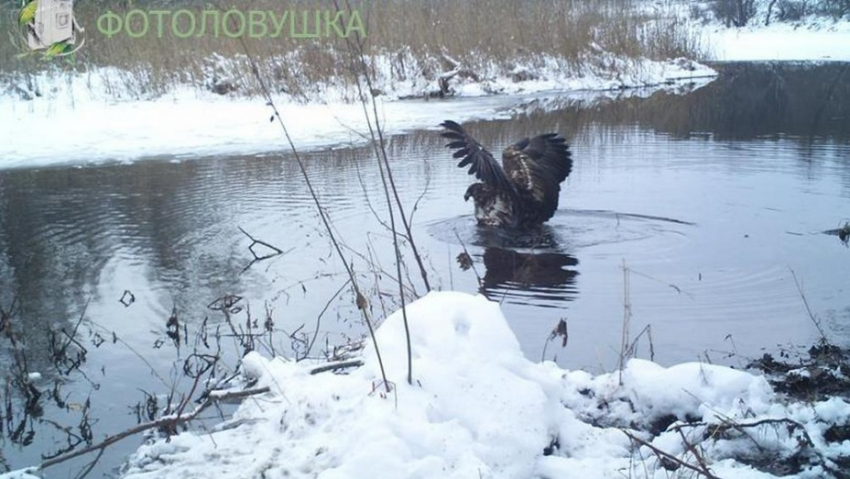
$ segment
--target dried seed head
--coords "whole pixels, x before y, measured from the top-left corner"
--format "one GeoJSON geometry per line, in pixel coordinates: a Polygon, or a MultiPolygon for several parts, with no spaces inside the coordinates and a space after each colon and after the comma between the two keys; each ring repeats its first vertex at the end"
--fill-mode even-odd
{"type": "Polygon", "coordinates": [[[469,254],[466,251],[459,253],[456,259],[462,271],[466,271],[470,269],[473,265],[473,261],[469,254]]]}

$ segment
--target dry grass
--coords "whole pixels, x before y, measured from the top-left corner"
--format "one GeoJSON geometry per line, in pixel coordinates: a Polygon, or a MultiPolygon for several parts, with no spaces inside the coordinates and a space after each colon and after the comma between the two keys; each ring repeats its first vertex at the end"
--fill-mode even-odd
{"type": "MultiPolygon", "coordinates": [[[[460,61],[465,67],[485,77],[510,72],[517,65],[541,66],[548,59],[557,58],[557,68],[580,73],[588,68],[605,69],[618,68],[603,51],[619,57],[659,59],[699,54],[700,44],[684,25],[656,14],[642,13],[631,0],[530,0],[518,3],[511,0],[383,0],[342,3],[343,10],[357,10],[366,25],[365,53],[370,56],[374,70],[387,76],[378,85],[413,79],[431,81],[448,68],[440,56],[445,53],[460,61]]],[[[167,16],[165,34],[159,39],[152,31],[140,38],[130,38],[123,33],[108,38],[97,30],[97,20],[107,9],[93,1],[78,0],[75,8],[78,21],[86,28],[86,46],[76,54],[75,62],[52,66],[36,58],[14,59],[16,50],[10,42],[0,42],[0,58],[12,59],[0,65],[0,75],[56,69],[84,71],[96,67],[116,67],[125,73],[109,81],[140,96],[155,95],[169,90],[174,84],[206,84],[214,77],[233,80],[241,93],[256,94],[258,89],[252,77],[241,41],[223,35],[181,39],[171,34],[167,16]]],[[[311,97],[323,83],[343,84],[351,81],[344,38],[297,39],[284,35],[280,38],[245,39],[248,47],[261,64],[263,78],[268,78],[273,88],[300,97],[311,97]]],[[[236,5],[246,16],[249,10],[275,11],[278,16],[285,10],[335,10],[334,1],[297,1],[257,0],[236,5]]],[[[173,12],[183,8],[199,13],[211,7],[190,2],[170,2],[165,7],[141,6],[146,11],[164,9],[173,12]]],[[[0,30],[13,32],[11,8],[4,2],[0,30]]],[[[120,15],[130,10],[117,1],[108,7],[120,15]]]]}

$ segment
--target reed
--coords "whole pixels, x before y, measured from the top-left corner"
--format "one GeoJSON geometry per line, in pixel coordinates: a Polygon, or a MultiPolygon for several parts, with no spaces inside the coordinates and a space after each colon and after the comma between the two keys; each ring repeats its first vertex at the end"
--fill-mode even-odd
{"type": "MultiPolygon", "coordinates": [[[[346,4],[347,19],[356,11],[367,34],[362,50],[379,86],[402,81],[434,81],[447,69],[445,59],[447,55],[485,78],[514,71],[517,66],[540,67],[555,60],[557,67],[580,74],[588,68],[614,70],[630,68],[628,63],[610,61],[610,57],[660,59],[683,56],[697,57],[701,52],[700,38],[672,15],[644,10],[633,0],[531,0],[519,3],[508,0],[393,0],[367,1],[357,0],[346,4]]],[[[97,88],[129,91],[140,97],[156,96],[184,84],[213,88],[211,83],[227,80],[240,94],[257,95],[261,93],[239,40],[244,40],[256,55],[261,76],[268,79],[273,90],[306,99],[320,95],[323,84],[353,85],[351,59],[346,50],[346,40],[334,31],[323,31],[319,38],[294,38],[286,27],[277,38],[271,38],[273,27],[265,17],[270,31],[256,38],[233,38],[223,34],[213,35],[209,23],[207,33],[180,38],[173,31],[190,32],[189,15],[201,22],[204,10],[236,8],[248,18],[249,12],[273,12],[277,19],[287,12],[296,16],[337,11],[332,0],[293,0],[284,4],[275,0],[261,0],[214,7],[194,1],[132,3],[78,0],[75,6],[76,19],[85,29],[86,45],[76,53],[73,62],[44,61],[37,57],[16,58],[21,46],[10,41],[0,43],[0,74],[7,77],[52,73],[113,71],[97,88]],[[147,34],[132,38],[124,30],[109,37],[103,33],[103,16],[109,12],[123,18],[132,10],[152,11],[165,10],[163,34],[158,36],[153,15],[147,34]],[[179,10],[189,11],[178,18],[173,14],[179,10]]],[[[14,37],[15,2],[0,2],[0,29],[14,37]]],[[[137,33],[141,27],[138,14],[131,23],[137,33]]],[[[349,100],[357,100],[353,86],[349,100]]]]}

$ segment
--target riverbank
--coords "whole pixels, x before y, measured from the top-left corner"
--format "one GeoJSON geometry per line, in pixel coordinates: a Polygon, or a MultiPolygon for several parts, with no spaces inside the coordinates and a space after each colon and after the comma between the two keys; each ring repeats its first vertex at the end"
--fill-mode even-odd
{"type": "MultiPolygon", "coordinates": [[[[410,21],[375,20],[378,47],[364,57],[372,78],[370,84],[359,85],[377,97],[388,134],[433,127],[448,117],[461,121],[497,116],[502,105],[443,103],[444,96],[463,98],[499,95],[526,95],[544,91],[601,91],[606,97],[622,90],[646,87],[688,91],[708,82],[717,72],[685,57],[663,60],[658,57],[682,51],[692,58],[723,61],[820,60],[850,61],[850,23],[811,18],[799,23],[773,23],[767,26],[755,21],[743,28],[729,28],[716,21],[700,24],[680,8],[631,10],[631,18],[604,2],[594,8],[561,11],[571,34],[569,42],[548,28],[541,39],[496,37],[484,52],[469,33],[470,24],[453,17],[452,12],[438,9],[435,13],[448,31],[462,32],[448,48],[415,49],[402,45],[426,34],[410,21]],[[636,41],[634,49],[610,38],[623,35],[636,41]],[[605,28],[592,36],[593,24],[605,20],[605,28]],[[379,53],[380,48],[389,48],[395,53],[379,53]]],[[[176,56],[173,43],[116,35],[86,51],[87,66],[43,68],[36,72],[6,71],[6,90],[0,93],[0,117],[13,127],[0,132],[0,168],[48,167],[53,165],[135,161],[142,158],[271,153],[281,149],[283,137],[278,125],[268,121],[272,113],[258,93],[248,60],[231,38],[188,38],[196,48],[217,53],[190,57],[176,56]],[[120,53],[132,46],[150,57],[144,64],[131,62],[120,53]],[[49,132],[41,140],[28,140],[20,132],[49,132]]],[[[260,76],[268,80],[274,98],[288,123],[296,147],[307,149],[362,142],[358,133],[366,130],[356,82],[349,78],[354,67],[344,65],[344,51],[296,43],[289,37],[279,52],[259,50],[260,76]]],[[[503,20],[505,31],[522,32],[526,26],[503,20]]],[[[545,19],[554,14],[540,7],[527,13],[545,19]]],[[[454,7],[475,10],[475,4],[454,7]]],[[[89,20],[98,16],[86,10],[89,20]]]]}
{"type": "Polygon", "coordinates": [[[774,23],[767,26],[760,24],[749,25],[741,28],[727,27],[716,24],[701,27],[712,58],[718,61],[833,61],[846,62],[850,61],[850,21],[836,22],[823,19],[813,19],[807,22],[795,23],[774,23]]]}
{"type": "MultiPolygon", "coordinates": [[[[132,161],[142,158],[271,153],[281,150],[284,138],[278,124],[269,122],[272,111],[261,98],[216,95],[187,86],[152,100],[116,100],[112,96],[100,94],[106,88],[89,83],[82,77],[56,81],[44,76],[42,89],[53,93],[48,97],[37,97],[28,101],[6,98],[0,101],[0,115],[15,127],[0,130],[0,168],[45,167],[62,164],[86,164],[110,161],[132,161]],[[42,139],[28,141],[22,132],[45,132],[42,139]]],[[[377,98],[386,132],[391,134],[421,128],[434,128],[446,118],[462,121],[506,115],[511,99],[493,100],[493,96],[524,95],[550,90],[595,92],[599,97],[622,95],[623,89],[648,86],[659,89],[688,91],[708,82],[717,73],[702,65],[682,59],[665,62],[627,61],[631,75],[615,76],[600,73],[573,77],[554,66],[533,71],[525,81],[514,81],[509,77],[492,78],[485,81],[468,81],[456,85],[456,96],[463,98],[491,97],[467,102],[431,100],[421,97],[429,86],[402,85],[377,98]],[[420,99],[397,101],[402,96],[420,99]]],[[[322,91],[323,102],[302,102],[284,93],[274,97],[296,146],[303,149],[362,143],[363,139],[352,132],[367,131],[362,105],[345,101],[342,87],[322,91]]],[[[100,78],[119,77],[121,71],[102,72],[100,78]]],[[[624,95],[646,95],[655,90],[628,91],[624,95]]]]}
{"type": "Polygon", "coordinates": [[[572,3],[531,2],[519,8],[508,0],[429,3],[401,0],[376,7],[354,2],[338,13],[332,1],[285,9],[275,0],[262,0],[225,12],[188,3],[173,11],[164,7],[118,8],[110,3],[92,2],[75,7],[75,16],[85,31],[79,35],[76,55],[44,62],[36,55],[22,57],[14,42],[0,45],[0,80],[0,118],[16,127],[0,134],[1,168],[132,160],[163,155],[248,154],[279,151],[283,142],[279,127],[268,123],[271,112],[262,96],[269,91],[287,119],[299,149],[350,142],[365,131],[359,99],[375,97],[386,114],[388,132],[433,127],[449,117],[462,121],[494,113],[490,110],[471,112],[437,103],[420,104],[427,99],[532,93],[542,91],[611,90],[660,85],[715,75],[712,70],[684,58],[697,58],[703,50],[696,37],[674,19],[638,8],[639,3],[614,0],[572,3]],[[25,140],[21,132],[50,132],[47,140],[25,140]],[[393,105],[399,99],[412,99],[410,109],[393,105]]]}
{"type": "Polygon", "coordinates": [[[406,384],[407,353],[401,313],[392,314],[376,333],[390,389],[386,390],[373,345],[365,346],[364,365],[345,374],[311,374],[305,365],[251,353],[242,360],[242,374],[270,392],[247,399],[233,417],[211,431],[187,432],[147,443],[131,458],[123,478],[231,477],[236,474],[257,477],[336,477],[411,478],[417,477],[564,478],[654,477],[674,471],[709,474],[726,479],[762,479],[776,477],[844,477],[850,449],[842,429],[850,420],[850,404],[838,397],[799,402],[776,393],[764,377],[721,366],[692,362],[665,368],[645,360],[631,359],[622,371],[593,376],[583,371],[562,370],[552,362],[532,363],[525,358],[498,305],[478,296],[448,292],[431,294],[408,306],[413,352],[413,385],[406,384]]]}

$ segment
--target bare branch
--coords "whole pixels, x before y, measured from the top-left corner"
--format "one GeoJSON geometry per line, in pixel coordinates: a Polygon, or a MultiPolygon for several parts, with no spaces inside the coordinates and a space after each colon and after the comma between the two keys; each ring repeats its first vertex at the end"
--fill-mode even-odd
{"type": "Polygon", "coordinates": [[[621,429],[622,432],[631,440],[636,443],[647,447],[660,457],[693,471],[709,479],[721,479],[708,470],[688,463],[669,453],[662,450],[656,446],[645,440],[636,436],[627,430],[621,429]]]}
{"type": "Polygon", "coordinates": [[[191,421],[207,408],[218,401],[223,401],[263,394],[269,391],[268,386],[255,389],[229,392],[215,395],[210,394],[205,401],[190,412],[186,414],[179,413],[175,415],[166,416],[159,419],[141,424],[117,434],[108,437],[101,442],[68,454],[44,461],[37,469],[42,470],[88,453],[96,451],[102,452],[105,448],[126,438],[147,430],[156,429],[174,430],[175,426],[191,421]]]}

